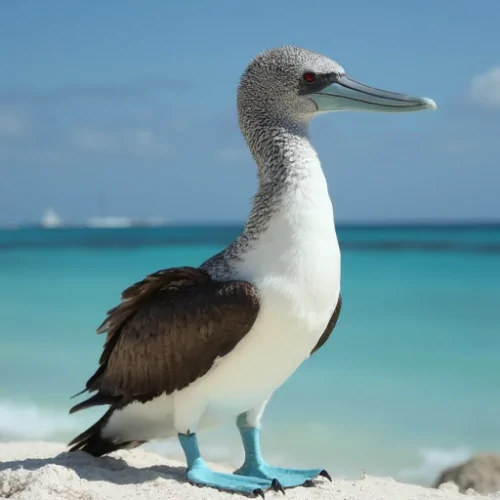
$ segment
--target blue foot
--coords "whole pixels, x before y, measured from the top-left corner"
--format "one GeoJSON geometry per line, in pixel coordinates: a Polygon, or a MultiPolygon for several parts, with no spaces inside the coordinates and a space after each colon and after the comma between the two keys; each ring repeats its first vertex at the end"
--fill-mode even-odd
{"type": "Polygon", "coordinates": [[[274,480],[284,488],[289,488],[304,485],[308,486],[312,484],[312,480],[320,476],[326,477],[331,480],[329,474],[323,469],[292,469],[276,467],[271,466],[265,463],[255,464],[246,464],[233,473],[239,475],[257,477],[272,481],[274,480]]]}
{"type": "Polygon", "coordinates": [[[244,427],[239,425],[239,428],[245,451],[245,462],[234,474],[247,477],[256,477],[272,481],[273,489],[280,489],[289,488],[303,485],[308,486],[313,485],[312,481],[320,475],[332,481],[330,476],[325,469],[308,469],[304,470],[273,467],[267,464],[263,459],[260,451],[259,440],[259,429],[252,427],[244,427]]]}
{"type": "Polygon", "coordinates": [[[236,476],[233,474],[222,473],[213,471],[209,468],[201,457],[198,447],[196,434],[185,435],[179,434],[179,440],[185,453],[188,467],[187,472],[187,480],[192,484],[200,486],[206,486],[222,490],[244,494],[264,497],[264,492],[273,487],[276,483],[271,480],[259,477],[236,476]]]}
{"type": "Polygon", "coordinates": [[[272,480],[256,477],[246,477],[212,471],[205,463],[202,458],[198,460],[188,469],[187,478],[190,483],[202,486],[208,486],[216,489],[240,493],[249,495],[252,494],[256,496],[258,495],[264,498],[264,492],[270,489],[273,484],[272,480]]]}

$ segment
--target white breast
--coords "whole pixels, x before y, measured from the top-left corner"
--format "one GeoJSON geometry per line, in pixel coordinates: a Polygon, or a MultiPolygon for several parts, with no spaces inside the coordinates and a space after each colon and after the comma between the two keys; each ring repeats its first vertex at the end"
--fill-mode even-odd
{"type": "Polygon", "coordinates": [[[261,295],[261,316],[268,316],[267,308],[272,307],[273,323],[289,321],[296,325],[306,344],[314,343],[312,348],[323,332],[336,306],[340,289],[341,268],[340,263],[340,253],[334,223],[333,210],[324,176],[320,168],[311,172],[307,181],[299,184],[287,194],[278,212],[274,214],[266,231],[260,237],[258,242],[245,256],[240,269],[240,277],[249,280],[257,286],[261,295]]]}
{"type": "Polygon", "coordinates": [[[309,355],[324,331],[336,307],[340,289],[340,254],[333,219],[333,210],[322,171],[319,167],[307,180],[290,191],[257,242],[245,255],[240,263],[234,278],[248,280],[257,286],[260,296],[260,308],[258,316],[251,330],[228,355],[219,360],[206,375],[175,395],[176,423],[181,422],[186,426],[198,424],[192,418],[198,411],[202,413],[200,425],[233,416],[255,407],[285,382],[309,355]]]}

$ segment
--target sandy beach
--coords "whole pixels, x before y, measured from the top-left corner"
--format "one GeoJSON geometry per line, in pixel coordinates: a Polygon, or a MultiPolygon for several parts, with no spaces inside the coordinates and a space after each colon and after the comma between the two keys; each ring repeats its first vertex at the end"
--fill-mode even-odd
{"type": "MultiPolygon", "coordinates": [[[[0,444],[0,498],[19,500],[93,500],[110,499],[179,500],[226,499],[249,498],[206,488],[198,488],[187,483],[184,478],[185,469],[183,463],[165,458],[139,449],[117,452],[109,456],[97,459],[82,453],[66,453],[64,445],[50,442],[11,442],[0,444]]],[[[285,492],[288,499],[382,500],[459,500],[468,497],[493,500],[500,499],[500,492],[486,497],[469,490],[466,495],[459,493],[456,486],[447,484],[437,489],[399,483],[390,478],[362,477],[356,480],[334,479],[332,483],[319,479],[314,487],[289,489],[285,492]]],[[[266,494],[266,498],[280,498],[281,493],[271,491],[266,494]]],[[[222,466],[213,465],[217,470],[225,470],[222,466]]]]}

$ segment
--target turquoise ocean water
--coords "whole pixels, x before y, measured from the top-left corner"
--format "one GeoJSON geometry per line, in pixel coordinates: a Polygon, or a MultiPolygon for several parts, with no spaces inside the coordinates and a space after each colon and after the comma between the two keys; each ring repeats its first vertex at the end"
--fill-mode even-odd
{"type": "MultiPolygon", "coordinates": [[[[439,470],[480,450],[500,451],[500,228],[339,228],[342,251],[342,286],[344,305],[335,333],[323,349],[306,362],[274,396],[264,416],[263,447],[267,459],[279,465],[322,466],[338,476],[359,477],[363,469],[369,474],[388,474],[401,480],[426,483],[433,480],[439,470]]],[[[99,408],[69,416],[70,396],[80,390],[95,368],[104,338],[93,333],[108,309],[116,304],[122,289],[159,268],[181,265],[196,265],[225,246],[240,231],[238,226],[55,230],[25,229],[0,232],[0,440],[23,439],[68,440],[103,412],[99,408]]],[[[202,448],[208,458],[238,464],[242,454],[234,424],[202,435],[202,448]]],[[[181,457],[180,448],[175,440],[150,444],[151,449],[181,457]]]]}

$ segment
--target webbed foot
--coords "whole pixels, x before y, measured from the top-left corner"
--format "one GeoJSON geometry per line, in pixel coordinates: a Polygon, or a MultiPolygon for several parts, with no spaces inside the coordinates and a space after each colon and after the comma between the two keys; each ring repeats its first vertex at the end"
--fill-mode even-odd
{"type": "Polygon", "coordinates": [[[262,457],[259,444],[259,429],[255,427],[249,427],[245,426],[245,419],[240,417],[237,423],[242,439],[245,451],[245,459],[244,464],[233,474],[248,477],[256,477],[273,481],[276,489],[290,488],[303,485],[310,486],[314,485],[313,480],[321,476],[325,477],[331,481],[330,475],[323,469],[295,469],[275,467],[268,465],[262,457]]]}
{"type": "Polygon", "coordinates": [[[264,497],[264,493],[273,486],[273,480],[259,477],[244,476],[240,476],[228,473],[215,472],[210,469],[202,459],[198,461],[195,461],[191,467],[187,470],[187,478],[190,483],[201,486],[207,486],[221,490],[235,492],[244,494],[264,497]]]}
{"type": "Polygon", "coordinates": [[[313,480],[320,476],[325,477],[331,481],[330,475],[323,469],[294,469],[274,467],[264,463],[258,464],[245,464],[233,474],[249,477],[256,477],[271,480],[276,480],[284,488],[289,488],[304,485],[311,485],[313,480]]]}

